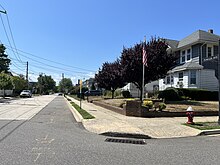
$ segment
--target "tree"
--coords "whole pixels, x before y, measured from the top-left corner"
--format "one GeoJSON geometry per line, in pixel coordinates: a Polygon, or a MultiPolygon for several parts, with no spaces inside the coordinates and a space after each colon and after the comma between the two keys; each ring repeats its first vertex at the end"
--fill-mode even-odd
{"type": "Polygon", "coordinates": [[[19,75],[21,76],[14,76],[13,75],[12,80],[14,87],[14,94],[19,95],[22,90],[25,89],[26,85],[26,80],[25,80],[23,75],[19,75]]]}
{"type": "Polygon", "coordinates": [[[5,97],[5,92],[4,91],[6,90],[13,89],[13,85],[12,81],[11,76],[3,72],[1,72],[0,75],[0,89],[3,90],[3,97],[5,97]]]}
{"type": "Polygon", "coordinates": [[[70,78],[63,78],[59,83],[59,90],[60,92],[67,93],[72,90],[73,86],[72,82],[70,78]]]}
{"type": "Polygon", "coordinates": [[[168,46],[166,44],[163,40],[154,38],[151,38],[151,40],[145,44],[143,43],[137,44],[130,48],[123,48],[123,50],[121,56],[122,73],[124,80],[128,83],[134,83],[136,86],[140,91],[140,98],[142,101],[142,84],[143,70],[142,57],[143,47],[144,45],[146,50],[147,56],[147,66],[145,66],[144,84],[146,84],[152,81],[158,80],[159,78],[163,78],[175,63],[177,56],[173,54],[168,54],[167,51],[168,46]]]}
{"type": "Polygon", "coordinates": [[[122,77],[121,67],[119,59],[118,58],[115,62],[111,63],[106,62],[102,65],[102,69],[99,69],[98,73],[95,76],[95,80],[99,88],[103,88],[112,92],[112,98],[114,98],[114,93],[116,89],[124,86],[125,84],[122,77]]]}
{"type": "Polygon", "coordinates": [[[91,90],[96,90],[95,84],[96,83],[92,82],[91,90]]]}
{"type": "Polygon", "coordinates": [[[6,49],[4,45],[2,44],[0,44],[0,72],[3,72],[4,70],[4,73],[9,73],[9,67],[11,60],[7,57],[9,56],[5,54],[5,49],[6,49]]]}
{"type": "Polygon", "coordinates": [[[56,83],[51,76],[47,76],[47,75],[40,74],[38,78],[38,85],[39,93],[42,94],[49,94],[49,92],[54,90],[56,86],[56,83]]]}

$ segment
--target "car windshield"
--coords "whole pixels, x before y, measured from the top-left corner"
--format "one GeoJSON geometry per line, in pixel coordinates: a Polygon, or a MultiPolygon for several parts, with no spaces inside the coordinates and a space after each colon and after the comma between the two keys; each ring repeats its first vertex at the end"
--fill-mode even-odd
{"type": "Polygon", "coordinates": [[[21,92],[30,92],[30,90],[24,90],[21,92]]]}

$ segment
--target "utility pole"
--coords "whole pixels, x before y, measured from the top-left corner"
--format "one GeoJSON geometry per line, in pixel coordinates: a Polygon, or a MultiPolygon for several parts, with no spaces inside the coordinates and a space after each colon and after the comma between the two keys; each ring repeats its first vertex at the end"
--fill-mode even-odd
{"type": "Polygon", "coordinates": [[[218,52],[218,75],[219,89],[218,93],[219,99],[219,108],[218,117],[219,115],[218,123],[220,126],[220,40],[219,38],[218,52]]]}
{"type": "Polygon", "coordinates": [[[28,76],[28,60],[27,62],[26,75],[27,87],[27,89],[29,89],[29,85],[28,76]]]}
{"type": "Polygon", "coordinates": [[[61,89],[64,94],[65,97],[64,84],[64,73],[62,73],[62,89],[61,89]]]}

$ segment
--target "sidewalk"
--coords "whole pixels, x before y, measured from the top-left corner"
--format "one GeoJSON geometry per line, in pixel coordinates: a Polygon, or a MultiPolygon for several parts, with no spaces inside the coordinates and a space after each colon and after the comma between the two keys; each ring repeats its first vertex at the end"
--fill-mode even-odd
{"type": "MultiPolygon", "coordinates": [[[[95,105],[86,101],[82,101],[82,108],[88,112],[95,117],[95,119],[85,120],[81,118],[77,121],[81,120],[82,123],[87,130],[98,134],[109,133],[114,132],[112,133],[131,134],[139,134],[149,136],[152,138],[171,138],[182,137],[195,136],[199,135],[202,131],[183,125],[181,125],[187,121],[187,117],[155,118],[149,118],[131,117],[122,115],[106,109],[95,105]]],[[[217,121],[219,117],[216,116],[212,117],[195,117],[194,120],[196,122],[217,121]]],[[[72,101],[79,105],[81,103],[77,100],[69,97],[72,101]]]]}

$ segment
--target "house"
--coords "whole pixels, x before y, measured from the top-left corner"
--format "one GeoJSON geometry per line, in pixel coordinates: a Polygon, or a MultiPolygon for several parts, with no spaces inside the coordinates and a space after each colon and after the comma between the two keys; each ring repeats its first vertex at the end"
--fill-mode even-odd
{"type": "Polygon", "coordinates": [[[179,41],[166,39],[165,40],[169,47],[167,51],[170,53],[174,53],[178,56],[177,65],[170,70],[165,78],[159,80],[159,90],[163,90],[169,87],[184,88],[195,88],[204,89],[212,91],[218,91],[218,83],[217,74],[218,76],[217,63],[218,49],[220,36],[213,33],[211,28],[208,32],[201,30],[195,32],[183,39],[179,41]]]}
{"type": "MultiPolygon", "coordinates": [[[[136,85],[132,83],[128,83],[127,85],[120,89],[123,91],[129,91],[132,97],[140,97],[140,90],[135,86],[136,85]]],[[[145,85],[145,93],[150,94],[148,93],[153,93],[157,91],[158,91],[159,85],[159,81],[154,81],[152,82],[151,82],[145,85]]]]}

